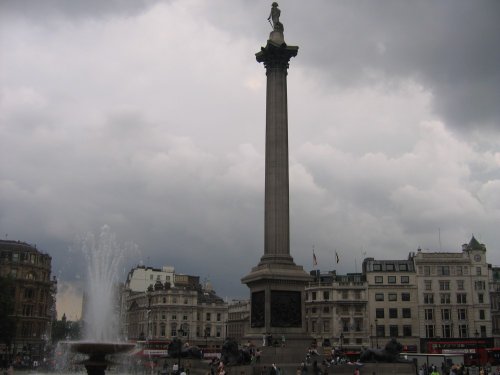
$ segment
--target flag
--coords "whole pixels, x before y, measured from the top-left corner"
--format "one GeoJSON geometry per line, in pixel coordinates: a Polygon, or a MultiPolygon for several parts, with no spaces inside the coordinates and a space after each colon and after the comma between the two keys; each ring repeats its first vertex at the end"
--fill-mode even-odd
{"type": "Polygon", "coordinates": [[[313,265],[316,266],[317,264],[317,259],[314,251],[314,247],[313,250],[313,265]]]}
{"type": "Polygon", "coordinates": [[[337,265],[339,262],[339,256],[337,252],[338,251],[335,251],[336,261],[337,265]]]}

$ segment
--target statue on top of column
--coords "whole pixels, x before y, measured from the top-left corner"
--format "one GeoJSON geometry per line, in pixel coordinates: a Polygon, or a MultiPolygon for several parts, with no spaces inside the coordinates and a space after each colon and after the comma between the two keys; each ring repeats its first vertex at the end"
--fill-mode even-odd
{"type": "Polygon", "coordinates": [[[272,3],[272,8],[269,16],[268,19],[272,26],[274,31],[278,31],[283,32],[284,28],[283,29],[283,25],[279,20],[279,19],[281,12],[279,8],[278,9],[278,5],[277,1],[272,3]]]}

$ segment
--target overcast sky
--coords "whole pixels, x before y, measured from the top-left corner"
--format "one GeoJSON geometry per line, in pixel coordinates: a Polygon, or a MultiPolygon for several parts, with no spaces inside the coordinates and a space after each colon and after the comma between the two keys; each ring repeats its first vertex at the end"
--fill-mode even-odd
{"type": "MultiPolygon", "coordinates": [[[[53,273],[60,279],[60,299],[74,303],[86,271],[75,239],[108,223],[121,243],[134,243],[137,249],[128,254],[122,275],[138,263],[150,266],[174,265],[176,271],[210,279],[217,293],[224,297],[248,297],[248,289],[239,281],[263,255],[265,94],[265,69],[254,58],[272,30],[267,20],[272,1],[220,0],[124,1],[4,0],[0,4],[0,233],[10,239],[33,243],[53,257],[53,273]]],[[[313,244],[321,271],[360,272],[363,255],[380,259],[403,259],[418,248],[433,251],[458,251],[473,235],[488,248],[488,262],[500,265],[500,3],[496,1],[443,0],[315,1],[279,1],[287,44],[300,46],[298,56],[291,61],[288,77],[290,165],[291,256],[308,271],[312,268],[313,244]],[[334,264],[334,250],[340,254],[340,264],[334,264]]],[[[66,305],[58,313],[76,314],[66,305]]]]}

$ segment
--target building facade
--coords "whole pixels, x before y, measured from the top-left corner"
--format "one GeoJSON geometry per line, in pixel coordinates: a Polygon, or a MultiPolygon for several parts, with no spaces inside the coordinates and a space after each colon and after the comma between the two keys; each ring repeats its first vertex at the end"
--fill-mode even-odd
{"type": "Polygon", "coordinates": [[[0,240],[0,276],[12,278],[14,288],[14,311],[12,316],[16,322],[16,333],[9,352],[14,355],[21,354],[34,360],[43,358],[45,347],[50,340],[51,334],[51,324],[55,316],[55,297],[57,289],[57,282],[51,275],[51,256],[38,250],[35,246],[23,242],[15,241],[0,240]]]}
{"type": "Polygon", "coordinates": [[[233,300],[228,306],[228,313],[227,336],[239,341],[245,336],[246,332],[246,328],[249,324],[250,314],[250,300],[233,300]]]}
{"type": "Polygon", "coordinates": [[[377,347],[383,347],[390,338],[395,338],[409,351],[417,351],[419,340],[419,333],[417,321],[418,317],[416,313],[418,304],[417,284],[414,264],[412,260],[376,260],[372,258],[366,258],[363,262],[363,272],[367,279],[368,309],[368,317],[370,328],[370,345],[377,347]]]}
{"type": "Polygon", "coordinates": [[[432,252],[419,250],[410,253],[407,259],[395,260],[376,260],[372,258],[364,258],[362,274],[336,275],[335,271],[324,273],[312,271],[315,280],[306,287],[306,316],[308,331],[318,342],[328,341],[334,346],[355,350],[365,347],[383,347],[392,337],[402,343],[405,351],[439,353],[448,351],[469,353],[473,356],[477,354],[478,348],[500,347],[500,267],[493,267],[486,262],[486,247],[473,237],[469,243],[463,245],[460,252],[432,252]]]}
{"type": "Polygon", "coordinates": [[[124,337],[130,341],[151,340],[170,340],[174,338],[179,338],[183,341],[207,349],[219,349],[227,335],[227,303],[214,292],[209,284],[201,285],[197,276],[179,275],[173,274],[175,287],[171,286],[170,282],[158,279],[147,287],[146,291],[135,291],[126,283],[122,292],[122,309],[121,313],[124,337]]]}
{"type": "Polygon", "coordinates": [[[486,247],[473,237],[469,243],[462,245],[462,252],[426,252],[419,250],[412,257],[416,267],[417,275],[419,302],[418,310],[419,332],[422,350],[429,351],[438,350],[446,343],[446,348],[452,350],[461,348],[467,352],[474,351],[479,346],[493,346],[492,329],[492,323],[489,278],[489,266],[486,260],[486,247]]]}
{"type": "Polygon", "coordinates": [[[318,271],[310,271],[314,279],[306,288],[306,317],[308,333],[321,345],[327,346],[332,345],[346,350],[357,351],[369,346],[369,333],[367,315],[367,304],[368,300],[366,279],[362,273],[356,273],[338,276],[334,270],[323,274],[318,271]]]}

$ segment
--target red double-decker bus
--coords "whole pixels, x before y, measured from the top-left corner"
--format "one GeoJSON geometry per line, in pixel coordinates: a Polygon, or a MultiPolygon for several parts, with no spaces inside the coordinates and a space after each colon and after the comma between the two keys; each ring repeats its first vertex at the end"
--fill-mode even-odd
{"type": "Polygon", "coordinates": [[[427,353],[438,354],[464,354],[464,363],[466,366],[479,365],[484,365],[488,363],[492,364],[491,358],[496,355],[500,359],[500,352],[493,349],[496,348],[491,348],[492,344],[491,338],[479,338],[475,339],[448,339],[450,340],[442,339],[428,339],[426,346],[427,353]]]}

